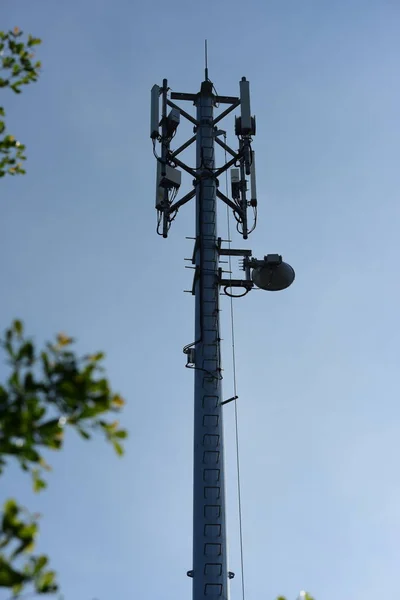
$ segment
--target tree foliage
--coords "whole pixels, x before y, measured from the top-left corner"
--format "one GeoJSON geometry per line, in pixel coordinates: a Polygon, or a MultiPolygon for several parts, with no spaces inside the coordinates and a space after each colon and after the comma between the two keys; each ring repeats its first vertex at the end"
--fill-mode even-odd
{"type": "Polygon", "coordinates": [[[34,590],[39,594],[49,593],[57,591],[56,575],[54,571],[47,569],[48,559],[44,554],[36,556],[32,554],[38,530],[37,520],[28,514],[24,518],[23,509],[17,505],[16,500],[9,500],[4,504],[0,534],[0,587],[10,588],[16,598],[26,585],[33,584],[34,590]],[[24,562],[18,559],[23,553],[28,554],[28,559],[24,562]]]}
{"type": "Polygon", "coordinates": [[[89,439],[93,431],[99,430],[112,442],[116,451],[122,455],[121,440],[126,437],[126,432],[118,428],[118,421],[110,422],[104,419],[104,414],[119,410],[123,403],[122,397],[112,394],[108,380],[101,375],[103,370],[100,363],[105,356],[101,353],[79,357],[71,349],[74,340],[62,334],[58,335],[56,341],[47,343],[42,351],[38,352],[32,340],[24,336],[22,321],[15,321],[0,341],[0,347],[6,352],[8,364],[11,372],[6,384],[0,386],[0,421],[2,428],[0,435],[0,473],[10,457],[15,458],[23,469],[32,473],[36,491],[44,487],[44,482],[37,476],[43,472],[45,465],[42,449],[47,448],[58,450],[63,447],[65,427],[73,427],[84,439],[89,439]]]}
{"type": "MultiPolygon", "coordinates": [[[[16,94],[20,94],[22,86],[37,81],[41,67],[40,61],[35,61],[34,48],[41,43],[41,40],[30,35],[23,41],[23,32],[16,28],[11,31],[0,31],[0,88],[7,88],[16,94]]],[[[0,177],[8,175],[24,174],[23,163],[26,159],[25,152],[25,146],[6,130],[6,115],[5,108],[0,104],[0,177]]]]}
{"type": "MultiPolygon", "coordinates": [[[[80,357],[73,350],[74,340],[61,333],[39,350],[31,339],[25,336],[22,322],[16,319],[0,339],[0,349],[5,355],[9,373],[4,385],[0,381],[0,476],[12,460],[31,476],[34,491],[39,492],[47,487],[45,474],[50,468],[43,453],[52,450],[57,451],[63,448],[66,428],[75,429],[85,440],[97,433],[102,434],[113,446],[118,455],[123,455],[123,441],[128,434],[111,415],[120,411],[124,404],[123,398],[112,391],[102,367],[103,353],[97,353],[80,357]]],[[[55,572],[48,568],[48,556],[33,554],[38,534],[38,515],[32,515],[11,498],[5,503],[0,516],[0,588],[8,588],[13,598],[19,598],[21,593],[27,589],[36,594],[54,594],[58,589],[55,572]]],[[[26,38],[18,28],[8,32],[0,31],[0,88],[20,94],[24,86],[37,81],[42,64],[34,59],[34,49],[42,40],[30,35],[26,38]]],[[[0,177],[25,173],[22,164],[25,159],[25,146],[6,131],[5,110],[0,104],[0,177]]]]}
{"type": "MultiPolygon", "coordinates": [[[[48,342],[41,351],[35,345],[32,339],[25,336],[22,322],[16,320],[0,340],[0,348],[5,352],[9,373],[6,383],[0,386],[0,474],[11,461],[16,461],[24,471],[30,474],[34,490],[38,492],[46,487],[45,473],[50,469],[43,455],[43,451],[63,449],[66,428],[72,428],[87,440],[97,432],[103,435],[113,446],[118,455],[123,455],[123,441],[127,436],[127,432],[119,427],[118,421],[113,416],[125,405],[121,396],[113,392],[101,366],[104,355],[99,353],[79,357],[72,349],[74,340],[60,333],[53,342],[48,342]]],[[[15,500],[8,500],[3,508],[0,532],[0,587],[10,588],[15,599],[30,583],[39,594],[56,592],[58,588],[54,571],[47,569],[48,559],[45,555],[34,556],[33,551],[38,532],[38,519],[29,515],[15,500]]]]}

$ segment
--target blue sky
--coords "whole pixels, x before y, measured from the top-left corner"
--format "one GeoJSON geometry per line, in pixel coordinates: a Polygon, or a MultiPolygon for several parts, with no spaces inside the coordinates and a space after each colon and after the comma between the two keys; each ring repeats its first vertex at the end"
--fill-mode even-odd
{"type": "MultiPolygon", "coordinates": [[[[77,1],[2,0],[2,28],[17,26],[44,39],[38,53],[44,65],[41,80],[18,97],[5,96],[9,129],[28,146],[27,176],[1,181],[0,227],[1,319],[3,328],[18,315],[39,343],[61,330],[77,337],[79,351],[106,350],[108,372],[114,387],[128,399],[122,422],[131,432],[125,459],[119,461],[101,440],[87,444],[69,434],[65,451],[53,457],[48,491],[34,497],[27,478],[12,468],[1,481],[0,499],[14,495],[43,515],[40,549],[49,553],[59,573],[65,600],[150,599],[161,596],[166,600],[191,597],[191,582],[185,575],[191,564],[193,373],[185,369],[182,347],[193,339],[193,300],[181,291],[190,287],[191,271],[185,270],[183,258],[190,255],[194,223],[194,203],[182,208],[167,241],[156,236],[154,202],[155,163],[149,138],[149,91],[166,76],[173,91],[197,92],[203,75],[203,39],[208,37],[210,74],[220,94],[236,95],[242,75],[251,81],[252,111],[257,115],[258,228],[246,244],[236,235],[233,244],[252,248],[255,255],[279,251],[296,268],[296,284],[282,294],[253,293],[235,304],[246,595],[272,600],[281,592],[293,600],[301,589],[311,590],[318,600],[374,600],[378,597],[395,598],[398,590],[400,511],[398,366],[399,356],[399,280],[397,273],[400,219],[398,158],[400,149],[398,57],[400,5],[395,0],[303,0],[188,2],[77,1]]],[[[230,568],[238,574],[231,584],[231,600],[240,600],[240,589],[233,407],[228,405],[225,412],[230,568]]],[[[223,299],[224,393],[232,396],[229,320],[229,303],[223,299]]],[[[233,119],[223,122],[234,146],[233,119]]],[[[221,210],[221,235],[226,231],[226,212],[221,210]]]]}

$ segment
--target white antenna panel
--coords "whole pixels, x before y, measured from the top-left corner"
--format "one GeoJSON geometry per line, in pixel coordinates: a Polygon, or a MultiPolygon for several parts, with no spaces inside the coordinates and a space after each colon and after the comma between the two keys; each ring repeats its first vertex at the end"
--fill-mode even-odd
{"type": "Polygon", "coordinates": [[[159,124],[160,120],[159,111],[159,104],[160,88],[158,85],[154,85],[151,91],[151,118],[150,137],[155,140],[159,135],[159,124]]]}

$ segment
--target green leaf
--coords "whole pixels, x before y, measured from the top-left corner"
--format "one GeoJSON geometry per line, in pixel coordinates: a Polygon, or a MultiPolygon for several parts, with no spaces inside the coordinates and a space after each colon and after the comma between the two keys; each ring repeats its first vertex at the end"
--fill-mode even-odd
{"type": "Polygon", "coordinates": [[[105,357],[105,353],[103,352],[99,352],[92,355],[87,355],[89,356],[85,357],[88,361],[95,362],[97,362],[103,360],[105,357]]]}
{"type": "Polygon", "coordinates": [[[43,351],[40,356],[41,356],[43,367],[44,370],[46,375],[49,376],[51,370],[49,358],[47,353],[43,351]]]}
{"type": "Polygon", "coordinates": [[[18,388],[19,386],[19,373],[18,371],[14,371],[10,377],[8,381],[9,385],[13,388],[18,388]]]}
{"type": "Polygon", "coordinates": [[[122,408],[125,404],[125,402],[123,398],[118,394],[117,394],[113,396],[112,401],[113,406],[114,406],[118,408],[122,408]]]}
{"type": "Polygon", "coordinates": [[[41,44],[41,39],[37,38],[35,38],[29,35],[28,41],[27,43],[28,47],[30,47],[41,44]]]}
{"type": "Polygon", "coordinates": [[[37,432],[41,434],[43,436],[55,436],[59,434],[62,430],[62,428],[59,423],[59,418],[55,419],[53,419],[42,424],[37,428],[37,432]]]}
{"type": "Polygon", "coordinates": [[[24,381],[24,385],[26,392],[31,392],[35,390],[36,388],[35,381],[32,373],[28,371],[25,375],[24,381]]]}
{"type": "Polygon", "coordinates": [[[115,431],[114,437],[121,439],[126,439],[128,436],[128,432],[125,430],[120,430],[116,432],[115,431]]]}
{"type": "Polygon", "coordinates": [[[2,528],[3,532],[13,531],[17,523],[18,522],[16,518],[18,514],[19,510],[18,506],[15,500],[11,499],[6,501],[3,508],[2,523],[2,528]]]}
{"type": "Polygon", "coordinates": [[[34,543],[33,539],[29,539],[31,540],[25,540],[20,543],[10,557],[15,558],[18,556],[22,553],[28,551],[32,551],[34,548],[34,543]]]}
{"type": "Polygon", "coordinates": [[[4,587],[11,588],[24,582],[26,578],[24,575],[14,570],[9,563],[5,561],[1,556],[0,559],[0,587],[4,587]]]}
{"type": "Polygon", "coordinates": [[[29,447],[23,447],[20,449],[20,453],[23,457],[24,458],[32,462],[40,462],[40,455],[34,448],[27,446],[29,447]]]}
{"type": "Polygon", "coordinates": [[[118,455],[118,456],[122,456],[124,454],[124,450],[120,443],[116,441],[113,441],[113,446],[115,450],[118,455]]]}
{"type": "Polygon", "coordinates": [[[13,329],[18,335],[22,335],[23,333],[23,324],[21,320],[14,320],[13,325],[13,329]]]}
{"type": "Polygon", "coordinates": [[[14,84],[13,84],[9,87],[15,92],[13,93],[20,94],[21,92],[21,91],[18,86],[20,84],[16,83],[14,84]]]}
{"type": "Polygon", "coordinates": [[[3,346],[6,351],[11,359],[14,359],[14,351],[12,345],[12,343],[6,338],[7,341],[3,344],[3,346]]]}
{"type": "Polygon", "coordinates": [[[33,361],[34,355],[34,348],[32,342],[28,341],[23,344],[19,350],[19,351],[16,358],[17,361],[21,361],[22,359],[26,359],[29,361],[33,361]]]}
{"type": "Polygon", "coordinates": [[[34,567],[33,574],[38,574],[48,563],[48,557],[44,555],[41,555],[35,559],[35,563],[34,567]]]}
{"type": "Polygon", "coordinates": [[[19,529],[17,536],[20,540],[27,541],[29,540],[32,541],[36,533],[38,528],[36,523],[32,522],[33,523],[23,524],[21,521],[21,526],[19,529]]]}
{"type": "Polygon", "coordinates": [[[19,598],[21,591],[23,590],[24,584],[22,581],[21,583],[17,584],[12,587],[12,591],[14,595],[13,598],[19,598]]]}
{"type": "Polygon", "coordinates": [[[40,472],[38,469],[34,469],[32,473],[33,479],[33,486],[34,492],[38,493],[39,492],[47,487],[47,483],[40,477],[40,472]]]}
{"type": "Polygon", "coordinates": [[[39,580],[36,585],[36,589],[38,593],[47,593],[53,591],[57,591],[58,587],[55,582],[55,571],[49,571],[42,574],[39,580]]]}
{"type": "Polygon", "coordinates": [[[108,406],[100,403],[94,406],[86,406],[82,412],[80,416],[81,419],[88,419],[103,413],[107,411],[108,410],[108,406]]]}

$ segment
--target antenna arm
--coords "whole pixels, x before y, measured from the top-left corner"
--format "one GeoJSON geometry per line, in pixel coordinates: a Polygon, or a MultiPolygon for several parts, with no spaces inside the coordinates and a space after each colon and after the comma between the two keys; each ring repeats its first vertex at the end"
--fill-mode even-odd
{"type": "Polygon", "coordinates": [[[233,101],[232,105],[227,108],[226,110],[221,113],[213,120],[213,124],[214,126],[231,112],[237,108],[240,104],[240,100],[237,98],[232,98],[229,100],[233,101]]]}
{"type": "Polygon", "coordinates": [[[187,148],[194,142],[196,141],[196,135],[195,135],[182,145],[176,150],[172,152],[171,157],[173,159],[175,157],[187,148]]]}
{"type": "Polygon", "coordinates": [[[230,200],[230,199],[217,189],[216,192],[217,197],[219,198],[241,217],[243,216],[241,207],[240,207],[230,200]]]}
{"type": "Polygon", "coordinates": [[[199,126],[199,122],[193,117],[192,116],[170,100],[168,98],[167,103],[167,105],[180,111],[180,114],[196,126],[199,126]]]}
{"type": "Polygon", "coordinates": [[[168,213],[172,213],[179,209],[182,206],[192,199],[196,194],[196,190],[194,189],[193,189],[179,200],[173,204],[168,208],[168,213]]]}
{"type": "Polygon", "coordinates": [[[225,150],[232,156],[236,158],[237,160],[238,156],[238,153],[231,149],[228,145],[223,142],[216,136],[215,139],[216,143],[225,150]]]}
{"type": "Polygon", "coordinates": [[[193,178],[198,179],[199,177],[195,170],[194,170],[181,161],[175,156],[171,156],[171,153],[168,157],[168,161],[172,163],[173,163],[181,168],[191,175],[193,178]]]}
{"type": "Polygon", "coordinates": [[[232,166],[234,166],[239,158],[241,157],[241,153],[240,152],[237,154],[235,154],[234,158],[233,158],[227,163],[222,167],[215,172],[215,177],[218,177],[232,166]]]}

